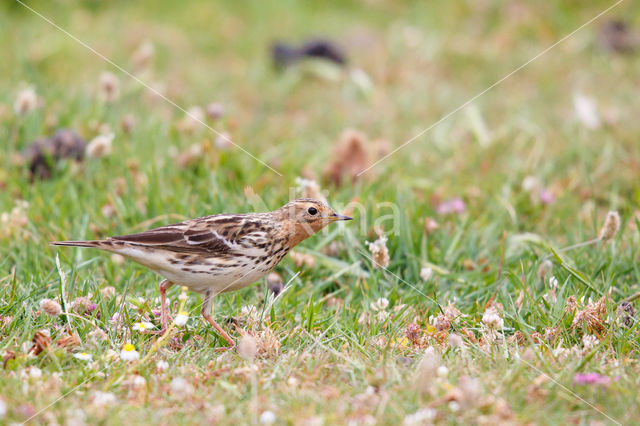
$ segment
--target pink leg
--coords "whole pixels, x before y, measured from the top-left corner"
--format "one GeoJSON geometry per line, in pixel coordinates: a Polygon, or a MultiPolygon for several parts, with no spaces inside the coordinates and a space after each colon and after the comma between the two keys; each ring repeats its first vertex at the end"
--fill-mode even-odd
{"type": "Polygon", "coordinates": [[[225,351],[231,349],[235,347],[235,342],[227,332],[223,330],[221,326],[216,323],[211,316],[211,311],[213,300],[213,294],[211,291],[207,291],[204,296],[204,301],[201,309],[201,313],[204,319],[211,324],[218,333],[231,345],[227,347],[217,348],[215,352],[220,352],[225,351]]]}
{"type": "Polygon", "coordinates": [[[161,282],[160,287],[161,311],[161,329],[159,334],[164,334],[167,328],[168,322],[168,315],[166,299],[166,291],[174,285],[173,283],[165,279],[161,282]]]}

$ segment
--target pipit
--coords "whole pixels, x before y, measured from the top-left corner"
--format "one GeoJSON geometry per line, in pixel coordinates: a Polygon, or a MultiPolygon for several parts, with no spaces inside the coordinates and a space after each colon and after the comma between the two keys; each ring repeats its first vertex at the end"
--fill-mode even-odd
{"type": "Polygon", "coordinates": [[[255,282],[274,268],[291,249],[332,222],[352,219],[346,216],[338,214],[323,202],[309,198],[295,200],[272,212],[244,214],[221,214],[201,217],[135,234],[111,237],[104,240],[86,241],[63,241],[50,243],[57,246],[74,246],[95,248],[119,254],[147,267],[165,278],[160,285],[161,311],[161,332],[167,329],[168,319],[166,300],[166,291],[176,283],[204,295],[201,314],[230,345],[227,349],[234,347],[236,342],[212,319],[211,310],[214,296],[222,293],[239,290],[255,282]]]}

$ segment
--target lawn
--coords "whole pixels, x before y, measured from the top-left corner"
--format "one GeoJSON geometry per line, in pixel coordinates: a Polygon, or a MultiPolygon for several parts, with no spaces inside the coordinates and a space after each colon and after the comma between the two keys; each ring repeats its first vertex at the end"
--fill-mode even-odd
{"type": "Polygon", "coordinates": [[[633,300],[640,295],[639,119],[640,6],[630,1],[549,1],[352,2],[38,1],[0,3],[0,280],[1,424],[352,424],[632,424],[640,422],[640,332],[633,300]],[[335,210],[355,217],[305,240],[275,268],[278,275],[215,299],[214,316],[239,343],[237,350],[215,351],[227,343],[198,315],[203,297],[175,286],[168,291],[173,317],[182,316],[163,337],[144,330],[159,327],[159,275],[121,257],[92,250],[49,246],[49,241],[91,239],[126,234],[209,214],[269,211],[301,196],[324,197],[335,210]],[[316,36],[336,42],[348,60],[346,67],[315,58],[275,68],[270,47],[276,40],[296,44],[316,36]],[[59,129],[74,130],[88,145],[81,161],[41,157],[41,168],[32,173],[27,146],[54,136],[59,129]],[[627,21],[626,38],[636,52],[612,48],[611,29],[615,20],[627,21]]]}

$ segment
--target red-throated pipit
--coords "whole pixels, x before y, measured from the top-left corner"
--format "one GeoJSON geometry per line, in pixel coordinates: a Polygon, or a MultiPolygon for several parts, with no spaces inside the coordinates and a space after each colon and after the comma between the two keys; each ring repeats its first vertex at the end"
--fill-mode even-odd
{"type": "Polygon", "coordinates": [[[165,278],[160,285],[162,331],[166,329],[168,321],[166,302],[166,291],[175,284],[182,285],[205,296],[200,313],[231,346],[235,345],[234,340],[211,318],[212,298],[218,294],[241,289],[256,281],[273,269],[292,248],[330,223],[352,218],[338,214],[323,202],[312,199],[297,199],[272,212],[247,214],[221,214],[202,217],[136,234],[115,237],[94,241],[64,241],[50,243],[53,245],[87,247],[95,248],[119,254],[142,264],[165,278]]]}

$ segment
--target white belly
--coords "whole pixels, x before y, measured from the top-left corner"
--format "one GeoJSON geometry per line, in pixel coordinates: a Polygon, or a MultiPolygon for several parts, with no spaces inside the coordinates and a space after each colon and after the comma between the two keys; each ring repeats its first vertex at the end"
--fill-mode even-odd
{"type": "Polygon", "coordinates": [[[135,261],[147,267],[177,285],[187,286],[191,291],[203,293],[211,289],[216,294],[238,290],[247,286],[257,281],[273,268],[275,264],[271,265],[266,262],[257,266],[251,262],[234,260],[239,266],[226,266],[218,259],[209,259],[200,264],[177,264],[170,261],[175,253],[151,252],[144,250],[140,250],[134,246],[118,249],[118,253],[135,261]],[[243,267],[243,263],[249,263],[243,267]]]}

